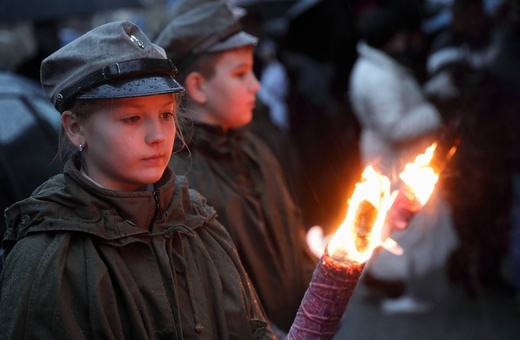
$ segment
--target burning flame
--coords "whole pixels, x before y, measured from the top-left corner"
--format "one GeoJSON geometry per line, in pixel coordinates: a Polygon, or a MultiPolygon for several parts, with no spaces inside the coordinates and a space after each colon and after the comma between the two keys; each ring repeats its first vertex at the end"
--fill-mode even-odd
{"type": "Polygon", "coordinates": [[[434,169],[430,167],[430,163],[433,157],[436,147],[435,143],[426,149],[425,153],[417,156],[416,155],[415,162],[406,164],[404,171],[399,176],[407,186],[411,189],[414,194],[416,199],[424,206],[428,200],[432,193],[438,180],[439,175],[435,173],[434,169]]]}
{"type": "Polygon", "coordinates": [[[387,211],[391,207],[390,180],[385,176],[380,175],[369,165],[364,171],[362,175],[362,181],[356,185],[354,192],[349,202],[349,207],[346,216],[344,220],[328,244],[328,250],[331,257],[340,261],[351,261],[362,263],[369,259],[374,249],[381,244],[380,237],[387,211]]]}
{"type": "MultiPolygon", "coordinates": [[[[389,224],[385,222],[387,214],[399,192],[390,192],[390,180],[385,176],[379,174],[369,165],[363,172],[361,182],[356,185],[354,192],[349,202],[349,207],[345,218],[330,240],[327,247],[330,256],[334,259],[341,262],[351,262],[364,263],[371,257],[373,250],[379,246],[382,246],[397,254],[403,251],[396,242],[385,236],[389,232],[383,228],[389,224]]],[[[400,178],[412,192],[415,201],[419,202],[421,207],[426,203],[434,189],[439,177],[430,166],[430,164],[437,144],[432,144],[424,153],[417,156],[414,162],[406,164],[404,171],[400,174],[400,178]]]]}

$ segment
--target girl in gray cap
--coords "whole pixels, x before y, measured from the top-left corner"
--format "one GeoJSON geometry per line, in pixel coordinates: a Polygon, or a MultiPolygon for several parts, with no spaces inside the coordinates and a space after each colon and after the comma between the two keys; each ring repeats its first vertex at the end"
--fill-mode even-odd
{"type": "Polygon", "coordinates": [[[62,116],[63,147],[70,144],[74,150],[65,163],[63,173],[50,179],[36,190],[32,196],[11,206],[6,213],[8,229],[4,239],[6,262],[0,278],[0,339],[180,339],[184,338],[225,339],[273,338],[255,292],[239,261],[232,242],[222,225],[215,220],[216,213],[198,193],[189,190],[185,177],[177,177],[167,165],[171,155],[177,126],[176,106],[183,88],[173,79],[176,69],[160,47],[151,43],[138,27],[129,22],[115,22],[98,27],[59,50],[43,61],[41,68],[41,80],[45,91],[62,116]]]}
{"type": "MultiPolygon", "coordinates": [[[[106,24],[94,29],[65,46],[44,60],[41,67],[41,82],[46,93],[62,116],[62,148],[72,147],[61,174],[52,177],[26,199],[14,204],[6,210],[7,231],[4,238],[6,261],[0,277],[0,339],[275,339],[259,299],[243,267],[228,232],[216,219],[216,213],[197,192],[190,190],[185,177],[176,175],[168,166],[178,125],[176,107],[183,88],[174,80],[175,67],[159,46],[152,44],[136,25],[125,21],[106,24]]],[[[287,338],[332,338],[361,272],[360,266],[349,267],[325,254],[316,269],[307,300],[287,338]]]]}

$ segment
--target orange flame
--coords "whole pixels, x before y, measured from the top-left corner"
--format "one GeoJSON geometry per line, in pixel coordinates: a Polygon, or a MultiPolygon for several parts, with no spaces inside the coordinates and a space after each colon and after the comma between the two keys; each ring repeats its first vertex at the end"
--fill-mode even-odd
{"type": "Polygon", "coordinates": [[[426,149],[425,153],[417,156],[414,163],[409,163],[405,165],[405,169],[399,176],[413,192],[417,200],[424,206],[428,200],[432,193],[438,180],[439,176],[430,165],[432,159],[436,148],[436,142],[426,149]]]}
{"type": "MultiPolygon", "coordinates": [[[[399,192],[390,193],[390,180],[385,176],[379,174],[369,165],[362,174],[362,181],[356,185],[354,192],[349,202],[349,207],[345,218],[328,243],[327,248],[330,256],[334,259],[341,262],[351,262],[364,263],[371,257],[373,250],[379,246],[382,246],[397,254],[403,250],[391,239],[386,237],[388,231],[384,230],[387,214],[399,192]]],[[[417,156],[414,162],[406,164],[405,169],[399,176],[412,192],[422,207],[428,200],[438,180],[438,174],[429,166],[436,147],[435,143],[426,149],[425,153],[417,156]]]]}
{"type": "Polygon", "coordinates": [[[362,181],[356,185],[354,192],[349,202],[349,207],[345,219],[333,236],[328,245],[328,250],[331,257],[340,261],[351,261],[362,263],[369,259],[374,249],[381,244],[380,237],[387,211],[391,206],[390,183],[389,179],[385,176],[379,175],[372,166],[368,166],[364,171],[362,175],[362,181]]]}

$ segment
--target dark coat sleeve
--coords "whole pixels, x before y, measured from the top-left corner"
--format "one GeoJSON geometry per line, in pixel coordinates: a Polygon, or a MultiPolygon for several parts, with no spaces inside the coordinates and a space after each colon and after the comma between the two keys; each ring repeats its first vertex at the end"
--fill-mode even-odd
{"type": "Polygon", "coordinates": [[[0,339],[78,339],[101,338],[112,339],[125,337],[121,329],[117,327],[119,321],[109,325],[108,313],[115,307],[109,307],[112,301],[99,299],[98,310],[84,307],[82,302],[89,298],[89,291],[87,287],[93,284],[84,279],[87,274],[86,266],[94,266],[94,263],[88,263],[88,259],[83,256],[82,245],[70,243],[72,236],[69,232],[55,235],[40,234],[29,236],[16,244],[8,256],[0,278],[0,339]],[[94,335],[94,329],[100,324],[106,324],[104,330],[99,329],[94,335]],[[98,325],[89,317],[94,314],[99,321],[98,325]],[[103,307],[107,307],[106,313],[102,311],[103,307]]]}

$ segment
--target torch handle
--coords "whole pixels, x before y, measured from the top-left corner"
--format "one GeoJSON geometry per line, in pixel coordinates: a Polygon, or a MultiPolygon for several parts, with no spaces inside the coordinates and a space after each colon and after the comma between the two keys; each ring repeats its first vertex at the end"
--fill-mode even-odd
{"type": "Polygon", "coordinates": [[[346,308],[361,274],[364,264],[341,264],[334,260],[325,252],[319,262],[315,270],[311,281],[302,301],[294,322],[287,336],[286,340],[305,339],[332,339],[337,331],[342,317],[345,312],[346,308]]]}

